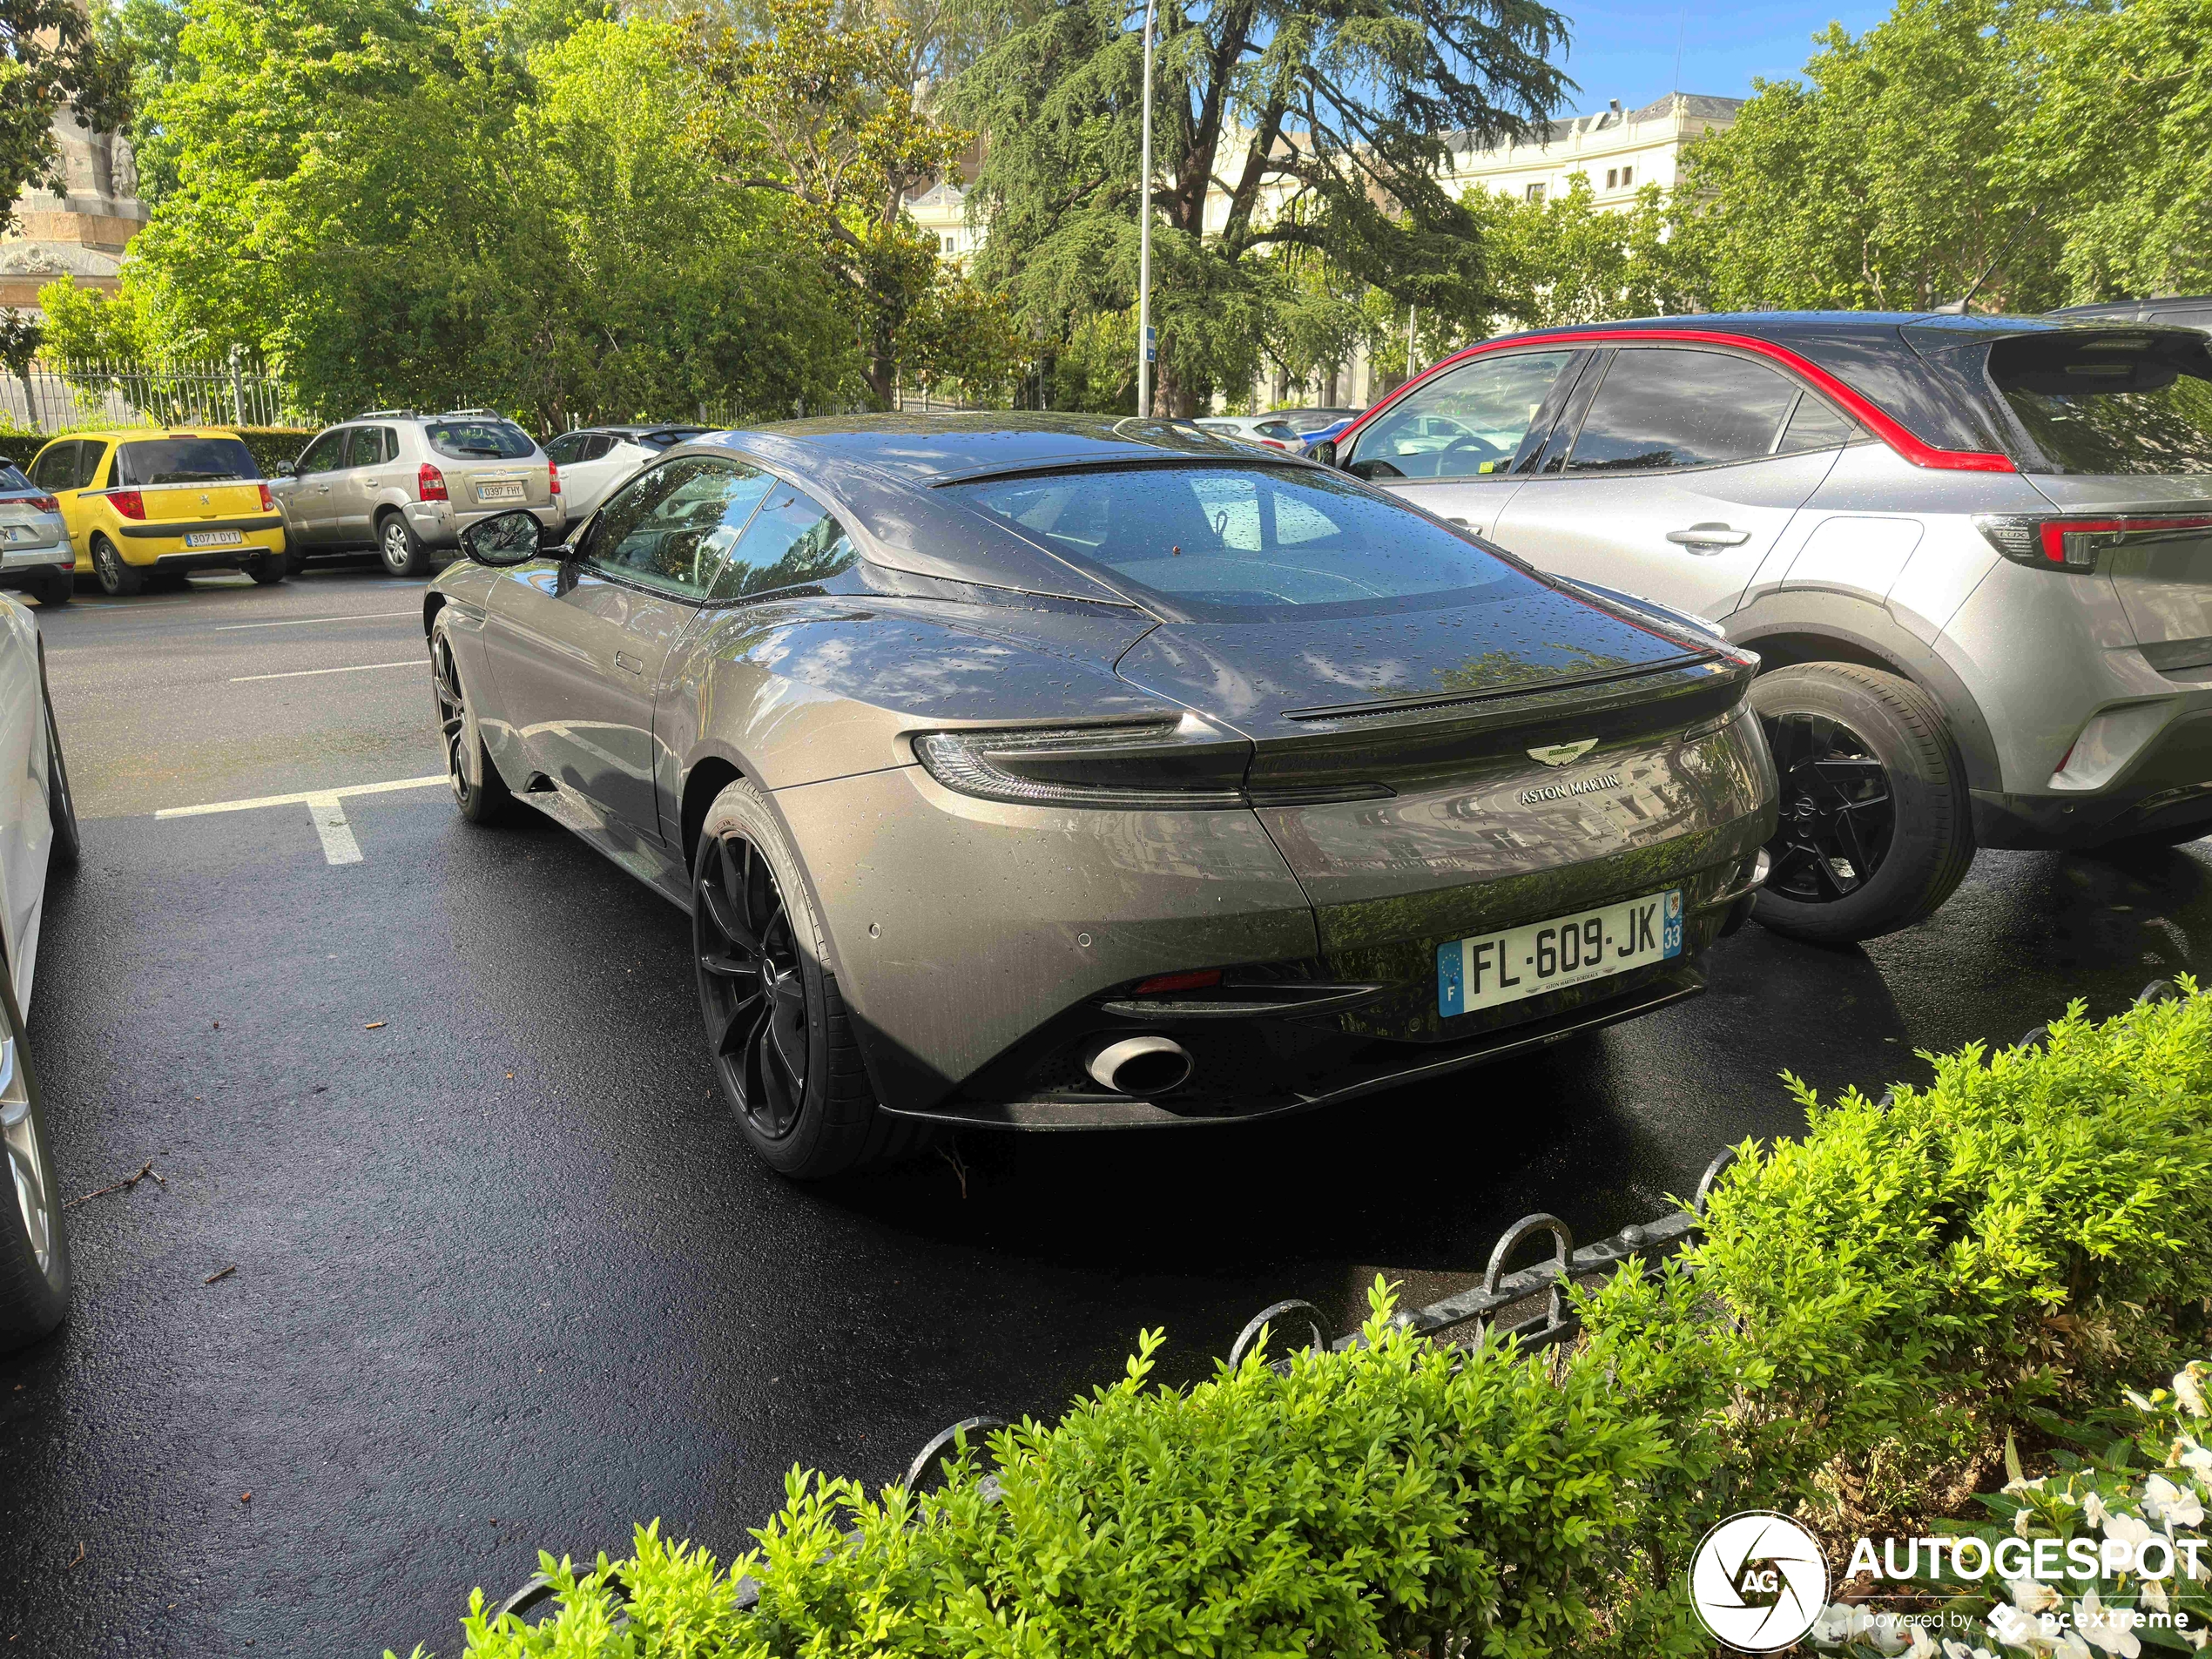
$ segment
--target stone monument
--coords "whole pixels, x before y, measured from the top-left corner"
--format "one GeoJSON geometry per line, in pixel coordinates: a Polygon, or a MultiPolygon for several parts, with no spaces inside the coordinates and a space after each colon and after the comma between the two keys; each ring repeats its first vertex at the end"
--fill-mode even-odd
{"type": "Polygon", "coordinates": [[[120,263],[130,239],[146,223],[150,212],[138,197],[135,159],[127,138],[81,127],[72,109],[56,113],[51,125],[62,159],[63,192],[31,188],[16,203],[15,223],[0,239],[0,306],[36,311],[38,288],[67,274],[80,285],[111,293],[119,287],[120,263]]]}

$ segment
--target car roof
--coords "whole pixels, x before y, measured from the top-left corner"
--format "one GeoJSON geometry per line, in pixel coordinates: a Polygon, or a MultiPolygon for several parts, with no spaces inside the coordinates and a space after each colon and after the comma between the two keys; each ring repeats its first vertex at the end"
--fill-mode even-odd
{"type": "Polygon", "coordinates": [[[806,418],[708,435],[703,440],[786,458],[791,464],[863,469],[885,477],[921,485],[998,472],[1190,456],[1251,462],[1251,450],[1204,432],[1196,423],[1138,417],[1012,411],[924,414],[914,412],[806,418]]]}
{"type": "Polygon", "coordinates": [[[98,430],[80,430],[57,435],[41,446],[64,440],[79,441],[101,441],[118,442],[177,437],[206,437],[235,438],[239,435],[235,428],[185,427],[182,428],[139,428],[98,430]]]}
{"type": "Polygon", "coordinates": [[[1534,342],[1563,334],[1590,335],[1656,330],[1714,331],[1782,343],[1852,334],[1892,334],[1909,327],[1918,340],[1942,334],[1956,335],[1960,343],[1987,336],[2059,332],[2087,327],[2109,327],[2113,318],[2057,315],[2044,317],[1939,312],[1779,311],[1673,314],[1561,326],[1495,337],[1482,343],[1491,347],[1523,340],[1534,342]]]}

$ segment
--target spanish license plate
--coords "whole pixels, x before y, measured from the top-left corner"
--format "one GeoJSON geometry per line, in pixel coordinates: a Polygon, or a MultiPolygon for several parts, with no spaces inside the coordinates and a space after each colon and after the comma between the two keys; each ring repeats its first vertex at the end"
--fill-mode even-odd
{"type": "Polygon", "coordinates": [[[1438,959],[1440,1014],[1448,1016],[1489,1008],[1612,975],[1678,956],[1683,948],[1683,893],[1676,889],[1496,934],[1460,940],[1440,947],[1438,959]]]}
{"type": "Polygon", "coordinates": [[[237,545],[243,543],[243,533],[233,529],[186,532],[185,539],[186,548],[198,548],[237,545]]]}
{"type": "Polygon", "coordinates": [[[519,502],[524,499],[524,486],[520,481],[494,481],[480,482],[475,486],[476,499],[481,502],[519,502]]]}

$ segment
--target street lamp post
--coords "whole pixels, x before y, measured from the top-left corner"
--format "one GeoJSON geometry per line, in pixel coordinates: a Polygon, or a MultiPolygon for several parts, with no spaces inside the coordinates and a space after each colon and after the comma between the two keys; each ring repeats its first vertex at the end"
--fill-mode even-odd
{"type": "Polygon", "coordinates": [[[1150,264],[1151,219],[1150,210],[1152,172],[1151,146],[1154,30],[1157,0],[1147,0],[1143,34],[1143,82],[1142,101],[1140,212],[1139,327],[1136,413],[1141,418],[1150,413],[1153,338],[1150,317],[1150,264]]]}

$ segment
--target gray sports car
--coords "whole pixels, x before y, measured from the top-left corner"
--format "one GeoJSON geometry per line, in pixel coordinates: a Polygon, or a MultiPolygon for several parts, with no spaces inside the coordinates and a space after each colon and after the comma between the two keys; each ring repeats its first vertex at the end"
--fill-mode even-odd
{"type": "Polygon", "coordinates": [[[1065,1129],[1242,1121],[1311,1108],[1442,1075],[1664,1006],[1702,989],[1699,954],[1745,916],[1776,815],[1774,769],[1744,698],[1757,659],[1673,611],[1553,577],[1351,476],[1163,421],[1019,415],[826,418],[707,435],[671,449],[550,550],[528,512],[485,519],[427,594],[424,622],[455,797],[481,823],[523,800],[562,821],[691,914],[705,1033],[723,1087],[752,1144],[788,1176],[820,1177],[905,1150],[936,1123],[1065,1129]]]}

